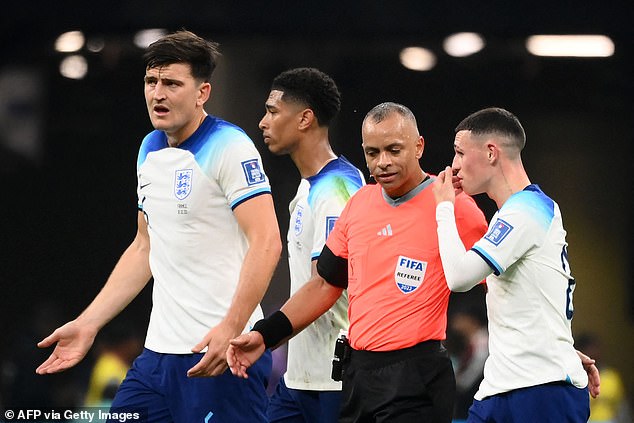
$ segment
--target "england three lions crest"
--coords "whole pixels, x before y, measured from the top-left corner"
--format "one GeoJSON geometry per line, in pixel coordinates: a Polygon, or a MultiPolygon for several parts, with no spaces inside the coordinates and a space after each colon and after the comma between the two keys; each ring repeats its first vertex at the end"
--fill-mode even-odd
{"type": "Polygon", "coordinates": [[[192,183],[193,169],[182,169],[180,170],[176,170],[175,174],[174,187],[174,191],[175,195],[178,200],[182,200],[186,198],[191,193],[192,187],[192,183]]]}
{"type": "Polygon", "coordinates": [[[300,205],[299,204],[295,210],[295,215],[293,221],[294,228],[294,232],[295,236],[299,236],[303,230],[303,226],[304,208],[300,205]]]}

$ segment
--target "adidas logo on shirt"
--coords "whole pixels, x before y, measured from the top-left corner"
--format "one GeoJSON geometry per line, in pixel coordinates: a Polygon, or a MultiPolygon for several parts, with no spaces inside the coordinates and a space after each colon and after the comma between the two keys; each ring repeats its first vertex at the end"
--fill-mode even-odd
{"type": "Polygon", "coordinates": [[[378,236],[392,236],[393,232],[390,224],[388,224],[379,231],[377,233],[378,236]]]}

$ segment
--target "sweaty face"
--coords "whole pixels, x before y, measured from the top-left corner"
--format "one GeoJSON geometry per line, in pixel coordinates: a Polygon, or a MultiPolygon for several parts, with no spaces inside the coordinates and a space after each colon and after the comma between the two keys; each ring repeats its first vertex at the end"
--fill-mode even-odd
{"type": "Polygon", "coordinates": [[[177,144],[183,141],[197,129],[204,114],[203,106],[209,95],[210,83],[196,81],[191,73],[189,64],[175,63],[156,68],[146,69],[144,94],[150,119],[155,129],[166,131],[171,143],[174,139],[177,144]]]}
{"type": "Polygon", "coordinates": [[[423,149],[423,139],[419,134],[415,124],[411,120],[403,118],[399,113],[393,113],[379,123],[373,122],[371,118],[364,121],[362,129],[363,147],[367,165],[371,175],[383,188],[389,196],[394,198],[402,196],[421,183],[423,173],[418,161],[422,155],[423,149]]]}
{"type": "Polygon", "coordinates": [[[259,124],[259,128],[262,130],[264,141],[270,151],[277,155],[288,154],[294,150],[298,140],[298,126],[301,120],[302,107],[295,103],[282,100],[283,92],[278,90],[272,90],[265,104],[266,112],[259,124]]]}
{"type": "Polygon", "coordinates": [[[487,150],[483,141],[472,135],[470,131],[463,130],[458,132],[455,137],[454,146],[455,154],[452,164],[452,168],[459,178],[463,191],[470,195],[475,195],[481,193],[486,192],[486,184],[489,178],[489,173],[490,167],[487,158],[487,150]]]}

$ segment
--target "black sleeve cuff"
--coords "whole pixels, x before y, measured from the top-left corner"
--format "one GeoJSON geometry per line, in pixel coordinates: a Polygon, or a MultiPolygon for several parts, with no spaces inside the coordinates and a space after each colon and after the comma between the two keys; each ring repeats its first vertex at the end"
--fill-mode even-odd
{"type": "Polygon", "coordinates": [[[253,327],[252,331],[258,331],[262,336],[264,340],[265,346],[267,349],[277,345],[286,338],[291,336],[293,332],[293,328],[291,322],[284,313],[280,311],[277,311],[267,318],[257,321],[253,327]]]}

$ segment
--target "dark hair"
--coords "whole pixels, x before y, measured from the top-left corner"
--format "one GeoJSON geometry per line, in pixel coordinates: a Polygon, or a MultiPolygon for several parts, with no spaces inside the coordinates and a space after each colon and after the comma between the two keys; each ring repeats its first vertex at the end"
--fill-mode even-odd
{"type": "Polygon", "coordinates": [[[502,108],[494,107],[489,107],[476,112],[470,115],[461,121],[455,129],[456,133],[463,130],[471,131],[473,135],[477,136],[482,135],[496,134],[506,138],[517,148],[521,151],[525,147],[526,138],[525,131],[517,117],[510,112],[502,108]]]}
{"type": "Polygon", "coordinates": [[[304,104],[312,110],[320,126],[328,126],[340,110],[341,100],[341,95],[335,83],[331,77],[319,70],[314,68],[295,68],[283,72],[273,79],[271,90],[278,90],[283,92],[283,100],[293,102],[304,104]]]}
{"type": "Polygon", "coordinates": [[[412,121],[416,126],[416,119],[412,111],[407,107],[401,104],[392,102],[384,102],[372,108],[365,116],[364,121],[370,119],[375,123],[379,123],[385,119],[393,113],[397,113],[403,117],[412,121]]]}
{"type": "Polygon", "coordinates": [[[218,43],[212,42],[204,39],[191,32],[183,30],[165,36],[154,42],[147,47],[143,56],[146,69],[150,69],[177,63],[185,63],[190,65],[192,76],[196,79],[209,82],[212,74],[216,66],[216,60],[220,55],[218,43]]]}

